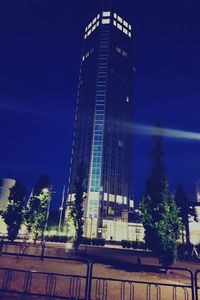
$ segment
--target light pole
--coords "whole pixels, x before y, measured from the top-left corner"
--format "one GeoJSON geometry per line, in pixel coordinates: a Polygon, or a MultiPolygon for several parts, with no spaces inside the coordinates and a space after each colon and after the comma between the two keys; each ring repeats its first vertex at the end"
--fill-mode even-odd
{"type": "Polygon", "coordinates": [[[61,225],[62,221],[63,207],[64,203],[65,191],[65,185],[64,185],[62,194],[61,207],[59,208],[60,214],[59,219],[58,232],[61,232],[61,225]]]}

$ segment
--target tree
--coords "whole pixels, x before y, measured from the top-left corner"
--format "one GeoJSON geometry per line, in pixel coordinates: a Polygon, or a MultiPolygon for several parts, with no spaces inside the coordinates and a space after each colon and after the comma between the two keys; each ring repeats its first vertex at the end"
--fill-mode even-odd
{"type": "Polygon", "coordinates": [[[164,165],[162,159],[164,153],[163,148],[163,139],[161,127],[159,123],[155,129],[155,134],[153,138],[152,163],[152,168],[151,173],[146,183],[145,195],[140,203],[141,217],[145,230],[145,240],[147,248],[151,249],[158,258],[162,264],[166,264],[168,265],[172,263],[176,257],[176,247],[177,249],[176,240],[178,239],[180,228],[180,220],[178,217],[178,211],[174,199],[169,194],[168,184],[166,178],[164,165]]]}
{"type": "Polygon", "coordinates": [[[155,128],[155,134],[153,137],[153,148],[151,153],[152,159],[152,168],[151,173],[149,177],[146,182],[145,192],[145,196],[150,196],[154,205],[156,206],[159,203],[160,195],[162,191],[162,184],[166,179],[165,168],[163,163],[162,160],[164,152],[163,147],[163,136],[162,127],[160,123],[157,123],[156,127],[155,128]]]}
{"type": "Polygon", "coordinates": [[[186,234],[185,236],[187,245],[188,244],[190,243],[189,220],[189,216],[193,216],[195,221],[197,217],[195,208],[191,206],[191,205],[190,201],[181,185],[179,185],[176,189],[175,196],[175,200],[176,204],[179,208],[179,217],[181,218],[182,222],[182,230],[181,228],[182,236],[182,241],[184,244],[184,230],[186,234]]]}
{"type": "Polygon", "coordinates": [[[9,201],[6,209],[5,212],[2,212],[2,216],[7,226],[8,238],[9,240],[14,241],[16,238],[18,234],[20,228],[23,221],[24,208],[25,204],[25,197],[26,193],[25,189],[21,184],[20,182],[16,181],[15,185],[10,189],[10,192],[9,201]]]}
{"type": "Polygon", "coordinates": [[[77,249],[79,245],[83,236],[83,224],[84,226],[83,213],[84,189],[84,185],[85,173],[85,165],[84,163],[80,163],[79,168],[78,166],[77,179],[75,185],[76,187],[75,200],[72,206],[71,211],[70,213],[75,230],[75,246],[77,249]]]}
{"type": "Polygon", "coordinates": [[[162,183],[162,191],[159,198],[160,200],[156,207],[153,204],[152,198],[148,196],[143,198],[143,199],[140,203],[141,217],[145,230],[145,241],[147,245],[159,259],[161,264],[166,267],[173,263],[177,256],[177,241],[179,237],[181,222],[179,216],[179,211],[177,207],[173,197],[170,196],[167,182],[166,181],[162,183]]]}
{"type": "Polygon", "coordinates": [[[33,191],[33,195],[30,198],[28,204],[28,210],[26,214],[26,222],[28,231],[33,235],[34,243],[36,242],[38,238],[43,236],[44,231],[46,222],[47,214],[47,210],[48,204],[50,200],[49,185],[49,179],[47,175],[40,177],[36,183],[33,191]]]}

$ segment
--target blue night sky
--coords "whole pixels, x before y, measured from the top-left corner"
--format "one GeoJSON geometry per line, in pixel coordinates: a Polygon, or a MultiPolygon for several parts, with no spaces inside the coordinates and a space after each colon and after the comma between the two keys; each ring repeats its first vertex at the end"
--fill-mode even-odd
{"type": "MultiPolygon", "coordinates": [[[[30,189],[38,177],[44,173],[48,174],[59,198],[63,186],[67,181],[69,169],[79,71],[83,29],[92,15],[92,8],[99,0],[70,1],[62,0],[8,0],[0,2],[0,136],[0,177],[6,177],[19,179],[30,189]]],[[[134,30],[134,52],[136,69],[134,87],[134,123],[153,125],[159,120],[165,127],[196,132],[200,132],[199,120],[200,102],[200,27],[199,8],[189,1],[161,1],[121,0],[122,4],[129,6],[129,18],[132,22],[134,30]]],[[[164,161],[172,193],[177,184],[182,184],[192,200],[195,196],[195,182],[200,176],[200,142],[165,138],[165,156],[164,161]]],[[[150,173],[151,161],[150,155],[151,147],[151,137],[134,134],[134,190],[136,202],[143,194],[145,180],[150,173]]]]}

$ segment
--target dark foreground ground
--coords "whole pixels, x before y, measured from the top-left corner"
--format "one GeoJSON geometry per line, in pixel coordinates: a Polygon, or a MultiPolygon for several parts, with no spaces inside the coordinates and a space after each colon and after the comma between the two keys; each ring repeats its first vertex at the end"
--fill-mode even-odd
{"type": "MultiPolygon", "coordinates": [[[[50,257],[42,259],[35,257],[3,254],[0,258],[0,290],[4,290],[0,295],[0,299],[86,299],[86,291],[88,287],[88,267],[87,260],[95,262],[91,270],[91,280],[89,284],[91,289],[91,294],[90,299],[107,300],[121,299],[126,300],[131,299],[138,300],[153,299],[169,300],[180,299],[193,300],[192,295],[190,272],[183,270],[169,270],[167,273],[163,270],[157,268],[159,265],[157,260],[148,252],[106,247],[82,246],[77,257],[70,251],[65,249],[65,245],[59,244],[48,243],[44,254],[50,257]],[[15,269],[12,273],[10,283],[8,290],[24,292],[21,294],[15,294],[5,293],[5,282],[9,280],[9,275],[3,268],[15,269]],[[41,296],[27,296],[28,292],[38,294],[41,296]],[[51,259],[51,256],[57,256],[58,258],[51,259]],[[86,262],[78,261],[86,259],[86,262]]],[[[200,264],[188,261],[179,261],[174,264],[174,268],[189,268],[194,272],[200,268],[200,264]]],[[[20,251],[25,250],[16,245],[8,245],[4,247],[3,251],[8,252],[14,252],[20,254],[20,251]]],[[[28,246],[23,253],[28,254],[40,255],[41,249],[39,246],[33,247],[28,246]]]]}

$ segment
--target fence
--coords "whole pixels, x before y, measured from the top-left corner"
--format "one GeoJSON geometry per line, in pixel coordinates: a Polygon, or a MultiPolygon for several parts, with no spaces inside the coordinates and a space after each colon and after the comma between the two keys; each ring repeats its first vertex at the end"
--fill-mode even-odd
{"type": "MultiPolygon", "coordinates": [[[[106,276],[102,275],[100,265],[96,262],[92,262],[88,260],[84,259],[61,257],[56,257],[43,255],[42,259],[50,264],[51,262],[62,267],[62,272],[50,272],[34,270],[17,269],[5,267],[0,267],[0,294],[8,296],[16,294],[14,299],[20,299],[22,294],[24,299],[30,299],[30,296],[37,296],[41,299],[48,299],[52,298],[67,299],[106,300],[118,299],[123,300],[200,300],[198,293],[200,293],[200,287],[198,284],[200,270],[196,272],[194,276],[191,270],[182,268],[169,268],[166,274],[163,269],[156,266],[148,266],[148,272],[151,271],[151,280],[145,280],[145,266],[133,266],[132,273],[128,272],[126,277],[132,279],[122,278],[117,278],[117,274],[116,269],[122,267],[119,265],[111,265],[107,268],[112,271],[112,276],[106,276]],[[65,271],[63,272],[65,266],[67,271],[70,264],[74,272],[72,273],[65,271]],[[133,278],[137,274],[137,280],[133,278]],[[139,274],[142,280],[138,279],[139,274]]],[[[18,253],[10,253],[2,251],[2,256],[10,257],[23,258],[23,261],[33,259],[36,266],[36,260],[40,262],[41,255],[18,253]]]]}

